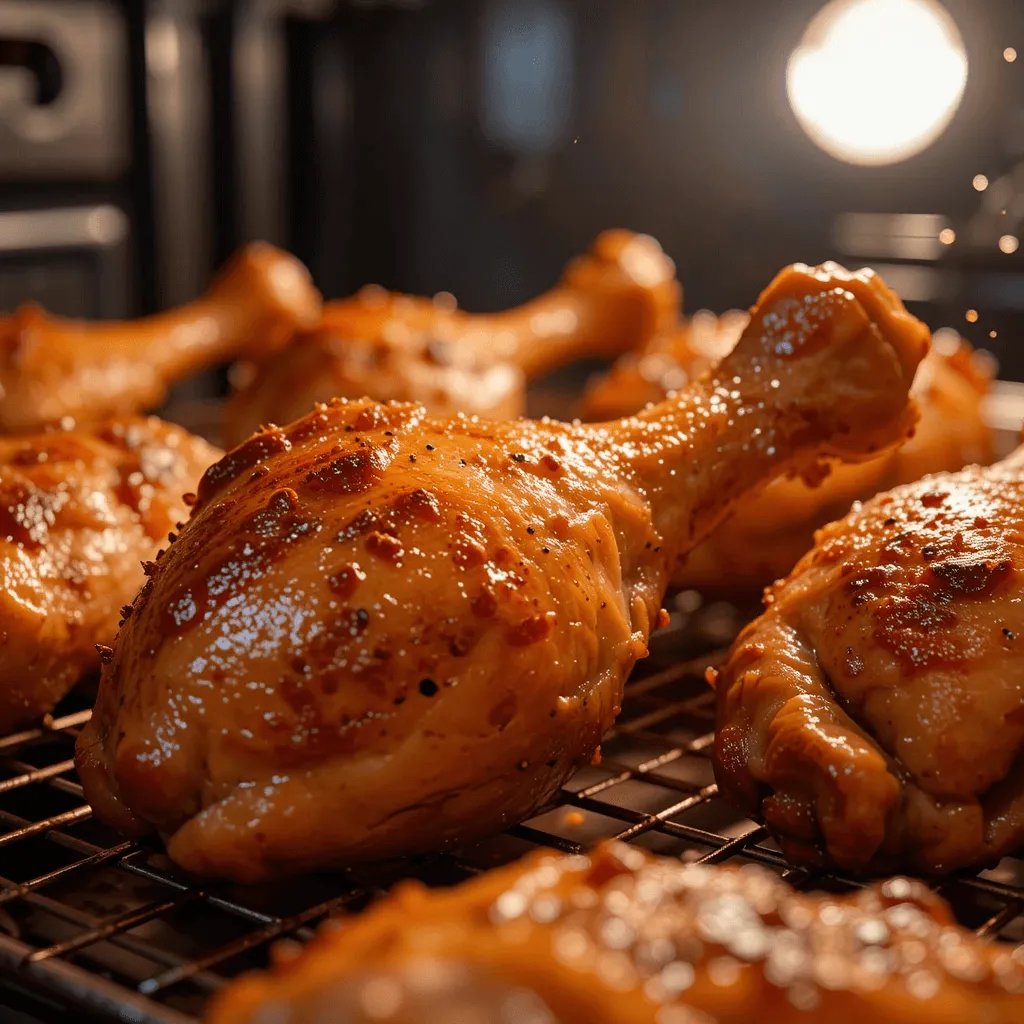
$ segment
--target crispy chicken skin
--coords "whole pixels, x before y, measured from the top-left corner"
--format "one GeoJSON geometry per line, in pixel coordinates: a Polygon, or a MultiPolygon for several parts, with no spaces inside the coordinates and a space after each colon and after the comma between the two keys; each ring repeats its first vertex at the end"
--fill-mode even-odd
{"type": "MultiPolygon", "coordinates": [[[[914,434],[905,444],[859,465],[832,465],[824,481],[781,477],[740,507],[691,553],[672,579],[676,586],[734,595],[755,593],[789,571],[812,544],[815,530],[847,512],[855,501],[934,472],[957,470],[968,464],[989,464],[995,457],[992,434],[983,416],[983,402],[991,380],[991,370],[962,339],[937,339],[937,346],[921,364],[912,391],[922,413],[914,434]]],[[[731,348],[746,319],[743,313],[731,313],[719,318],[701,312],[681,332],[652,341],[643,352],[623,356],[608,374],[591,386],[580,413],[590,420],[631,413],[704,372],[731,348]]]]}
{"type": "Polygon", "coordinates": [[[0,704],[0,732],[6,732],[49,711],[84,674],[100,668],[96,644],[109,644],[116,633],[121,607],[131,600],[144,580],[141,561],[153,559],[175,525],[188,516],[182,493],[194,490],[202,473],[222,453],[183,430],[153,418],[122,418],[93,429],[60,429],[29,436],[0,438],[0,704]]]}
{"type": "Polygon", "coordinates": [[[523,306],[497,314],[470,314],[457,309],[450,295],[433,300],[389,293],[377,287],[368,287],[350,299],[328,303],[318,329],[298,336],[282,353],[260,365],[230,401],[225,416],[225,436],[229,444],[238,444],[262,424],[288,422],[310,411],[315,402],[340,397],[419,402],[435,415],[474,414],[495,419],[513,419],[525,410],[525,382],[582,356],[610,357],[642,344],[677,320],[681,301],[674,265],[652,238],[617,229],[602,233],[586,254],[571,261],[557,287],[523,306]]]}
{"type": "Polygon", "coordinates": [[[155,828],[167,836],[170,855],[190,871],[247,880],[334,863],[401,855],[475,839],[529,815],[579,766],[588,763],[619,710],[624,679],[646,648],[672,565],[748,491],[778,472],[825,454],[861,458],[904,436],[915,415],[906,395],[929,334],[870,271],[854,275],[832,266],[788,268],[765,292],[749,329],[716,378],[700,381],[671,401],[626,421],[589,427],[551,422],[431,418],[420,406],[334,401],[288,427],[260,432],[206,473],[191,520],[161,559],[116,642],[91,723],[79,739],[77,761],[89,799],[100,818],[131,833],[155,828]]]}
{"type": "Polygon", "coordinates": [[[881,495],[819,532],[815,547],[766,596],[766,611],[740,635],[717,681],[716,774],[722,793],[751,815],[764,819],[795,863],[835,864],[847,870],[882,872],[895,869],[938,874],[991,864],[1024,842],[1024,677],[1019,647],[1024,641],[1022,605],[1024,459],[1020,453],[993,467],[932,476],[881,495]]]}
{"type": "Polygon", "coordinates": [[[0,433],[30,433],[70,416],[81,425],[100,422],[110,416],[136,413],[158,406],[172,383],[216,363],[270,351],[284,343],[296,328],[313,326],[319,320],[321,301],[304,266],[290,255],[263,243],[251,243],[234,256],[200,299],[182,307],[140,320],[92,323],[56,317],[29,303],[8,317],[0,316],[0,433]]]}
{"type": "Polygon", "coordinates": [[[448,890],[428,890],[417,882],[403,882],[389,897],[354,920],[330,922],[304,951],[279,960],[269,972],[244,976],[215,999],[206,1024],[435,1024],[455,1020],[453,1006],[470,1006],[476,1013],[458,1019],[489,1024],[527,1020],[548,1024],[784,1024],[827,1020],[832,1024],[1015,1024],[1024,1018],[1024,966],[1009,946],[985,942],[956,925],[946,905],[922,884],[901,877],[845,896],[799,893],[764,868],[690,865],[611,842],[582,857],[541,853],[448,890]]]}

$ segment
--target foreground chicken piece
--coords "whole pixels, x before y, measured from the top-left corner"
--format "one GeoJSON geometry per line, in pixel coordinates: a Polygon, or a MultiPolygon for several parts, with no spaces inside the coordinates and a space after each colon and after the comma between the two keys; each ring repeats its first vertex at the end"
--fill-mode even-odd
{"type": "Polygon", "coordinates": [[[96,323],[58,318],[29,303],[0,321],[0,433],[28,433],[71,416],[81,425],[99,422],[110,416],[134,413],[158,406],[172,383],[216,363],[269,352],[284,343],[296,328],[309,328],[319,320],[321,302],[305,268],[293,257],[266,244],[254,243],[238,252],[201,298],[183,307],[140,320],[96,323]]]}
{"type": "Polygon", "coordinates": [[[0,581],[0,733],[46,714],[83,675],[100,668],[96,644],[109,644],[116,633],[121,607],[131,600],[144,580],[141,561],[153,559],[173,528],[189,514],[181,494],[194,490],[203,471],[223,453],[179,428],[152,418],[123,418],[92,430],[59,430],[16,438],[0,438],[0,581]]]}
{"type": "Polygon", "coordinates": [[[845,897],[797,893],[765,868],[688,865],[612,842],[583,857],[539,854],[451,889],[429,891],[417,882],[404,882],[391,896],[356,919],[328,924],[306,950],[265,973],[243,977],[215,1001],[207,1024],[439,1024],[456,1019],[491,1024],[530,1021],[545,1024],[769,1024],[828,1020],[832,1024],[1014,1024],[1024,1018],[1024,963],[1005,945],[984,942],[956,925],[946,905],[921,884],[901,877],[845,897]],[[473,1016],[456,1017],[455,1006],[473,1009],[473,1016]]]}
{"type": "Polygon", "coordinates": [[[740,635],[718,680],[716,774],[723,795],[768,824],[792,861],[874,872],[901,870],[938,874],[991,864],[1024,842],[1024,666],[1019,649],[1024,640],[1024,452],[994,467],[933,476],[882,495],[821,531],[814,549],[766,597],[767,611],[740,635]]]}
{"type": "Polygon", "coordinates": [[[748,491],[780,471],[827,453],[859,458],[904,435],[914,417],[906,395],[929,334],[870,271],[854,275],[833,266],[789,268],[767,289],[743,339],[713,378],[632,420],[592,427],[546,422],[430,418],[420,406],[335,401],[291,425],[257,434],[205,474],[191,520],[162,558],[116,642],[92,721],[80,738],[77,759],[88,797],[100,818],[132,833],[158,828],[173,858],[191,871],[248,880],[325,864],[400,855],[473,839],[528,816],[579,766],[588,763],[619,710],[625,677],[646,649],[672,565],[748,491]]]}
{"type": "MultiPolygon", "coordinates": [[[[983,403],[992,379],[992,368],[961,339],[949,332],[921,364],[912,391],[922,414],[913,436],[905,444],[859,465],[834,465],[823,482],[791,478],[776,479],[759,495],[744,504],[706,540],[695,548],[673,577],[676,586],[737,595],[754,594],[789,571],[812,544],[815,530],[848,511],[854,502],[934,472],[957,470],[968,464],[990,464],[995,456],[992,433],[984,419],[983,403]]],[[[704,373],[730,350],[746,321],[746,314],[733,312],[720,318],[701,312],[681,331],[655,339],[640,353],[626,355],[590,389],[581,409],[583,418],[595,421],[629,414],[704,373]]]]}
{"type": "Polygon", "coordinates": [[[228,444],[238,444],[262,424],[288,422],[308,412],[316,402],[340,397],[419,402],[435,415],[474,414],[496,419],[512,419],[524,413],[526,381],[581,357],[610,357],[642,344],[677,320],[681,292],[674,275],[674,265],[653,239],[624,231],[602,232],[588,253],[571,262],[557,287],[519,308],[492,315],[471,314],[458,310],[450,296],[433,300],[393,294],[371,286],[350,299],[327,304],[321,325],[254,370],[254,376],[231,400],[224,420],[228,444]]]}

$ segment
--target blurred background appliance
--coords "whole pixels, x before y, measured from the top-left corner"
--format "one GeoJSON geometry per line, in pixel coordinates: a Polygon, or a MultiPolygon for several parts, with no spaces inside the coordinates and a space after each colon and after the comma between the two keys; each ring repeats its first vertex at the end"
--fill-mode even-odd
{"type": "Polygon", "coordinates": [[[347,294],[368,280],[415,292],[452,291],[468,309],[488,310],[518,302],[550,285],[565,260],[604,226],[619,225],[654,233],[678,263],[689,310],[747,305],[780,265],[796,259],[874,263],[934,327],[949,324],[998,354],[1006,375],[1024,376],[1024,359],[1014,342],[1024,310],[1020,221],[1024,214],[1024,7],[1013,0],[794,0],[785,4],[704,4],[663,0],[88,0],[6,0],[0,6],[0,306],[35,297],[58,311],[97,315],[144,312],[186,300],[200,291],[212,268],[242,241],[261,236],[295,249],[328,296],[347,294]]]}

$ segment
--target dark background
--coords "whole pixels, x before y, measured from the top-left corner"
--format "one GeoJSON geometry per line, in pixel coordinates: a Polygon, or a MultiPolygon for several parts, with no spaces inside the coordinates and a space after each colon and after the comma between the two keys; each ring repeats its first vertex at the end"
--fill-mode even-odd
{"type": "Polygon", "coordinates": [[[829,259],[875,263],[933,326],[952,324],[999,354],[1005,375],[1024,378],[1024,355],[1016,341],[1024,308],[1024,251],[1005,256],[995,243],[1024,213],[1013,171],[1024,156],[1024,6],[1016,0],[948,0],[971,59],[966,98],[948,131],[924,153],[888,168],[853,167],[825,155],[802,133],[785,98],[785,62],[822,0],[424,0],[401,3],[306,0],[4,0],[0,5],[0,309],[32,296],[58,311],[93,316],[137,314],[186,300],[201,290],[212,269],[246,238],[265,237],[296,250],[328,296],[345,295],[369,280],[412,292],[452,291],[469,309],[497,309],[523,300],[550,285],[566,260],[606,226],[624,226],[653,233],[677,261],[688,308],[746,306],[783,263],[829,259]],[[882,217],[869,232],[843,232],[836,218],[851,213],[935,215],[958,232],[953,247],[920,244],[917,223],[882,217]],[[12,83],[29,74],[43,138],[25,137],[25,103],[11,98],[12,83]],[[979,171],[999,185],[999,211],[970,184],[979,171]],[[83,93],[93,98],[71,117],[46,117],[83,93]],[[1017,64],[1001,59],[1007,44],[1022,50],[1017,64]],[[37,210],[36,219],[10,221],[11,211],[37,210]],[[980,310],[976,325],[964,322],[967,308],[980,310]]]}

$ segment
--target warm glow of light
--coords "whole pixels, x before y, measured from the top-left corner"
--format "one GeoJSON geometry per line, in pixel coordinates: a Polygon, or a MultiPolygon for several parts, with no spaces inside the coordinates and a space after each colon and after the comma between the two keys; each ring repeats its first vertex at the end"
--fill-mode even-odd
{"type": "Polygon", "coordinates": [[[989,332],[989,336],[992,340],[996,338],[998,333],[996,330],[993,330],[989,332]]]}
{"type": "Polygon", "coordinates": [[[977,310],[973,309],[968,309],[965,315],[966,320],[970,323],[977,323],[979,316],[977,310]]]}
{"type": "Polygon", "coordinates": [[[982,192],[988,188],[989,184],[989,179],[983,174],[979,174],[974,177],[972,184],[975,190],[982,192]]]}
{"type": "Polygon", "coordinates": [[[1020,244],[1019,240],[1016,236],[1007,234],[1000,237],[998,244],[1000,251],[1006,254],[1014,254],[1018,249],[1020,244]]]}
{"type": "Polygon", "coordinates": [[[1017,52],[1015,48],[1011,47],[1007,47],[1003,52],[1004,59],[1009,63],[1015,62],[1017,58],[1017,52]]]}
{"type": "Polygon", "coordinates": [[[941,243],[945,245],[952,245],[956,239],[956,235],[954,229],[946,228],[941,230],[938,237],[941,243]]]}
{"type": "Polygon", "coordinates": [[[787,67],[787,88],[791,105],[804,130],[823,150],[848,163],[879,166],[906,159],[926,148],[944,131],[960,105],[967,79],[968,61],[960,34],[949,13],[934,0],[833,0],[813,19],[787,67]]]}

